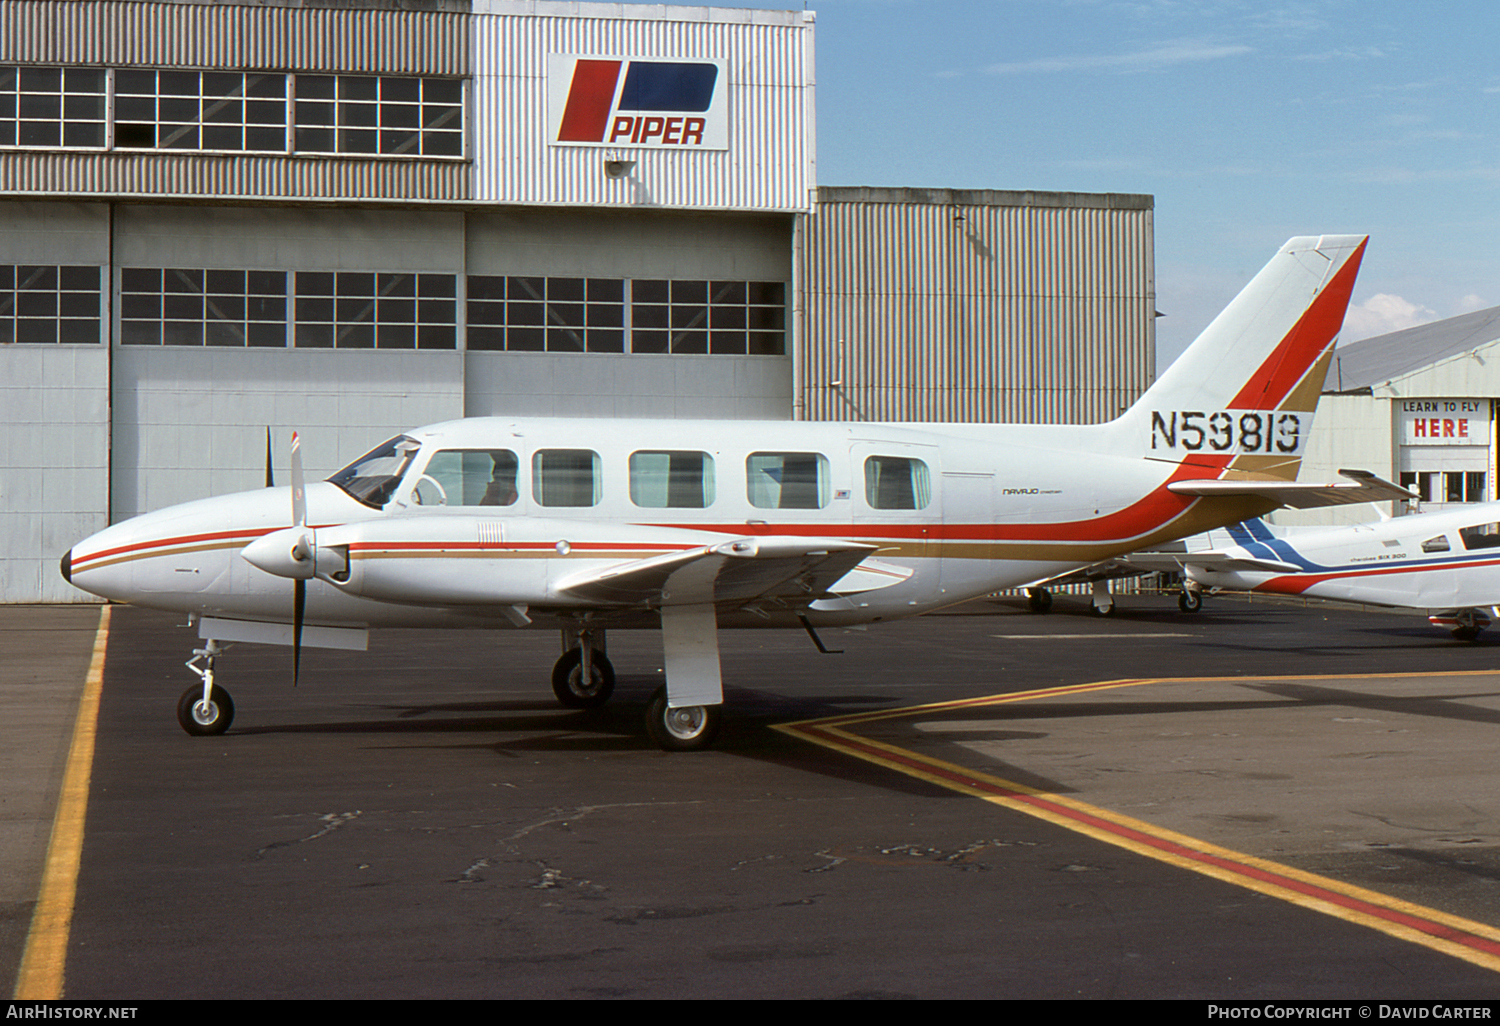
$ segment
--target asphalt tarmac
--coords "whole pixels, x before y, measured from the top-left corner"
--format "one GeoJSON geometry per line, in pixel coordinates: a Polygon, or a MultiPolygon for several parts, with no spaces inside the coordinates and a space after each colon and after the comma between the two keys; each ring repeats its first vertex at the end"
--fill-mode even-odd
{"type": "MultiPolygon", "coordinates": [[[[727,721],[714,751],[668,756],[645,738],[641,714],[661,675],[658,637],[617,631],[608,640],[620,683],[609,706],[585,713],[559,709],[546,682],[558,641],[545,633],[375,632],[369,653],[306,651],[296,689],[287,649],[237,645],[218,664],[238,711],[228,735],[193,739],[174,720],[196,634],[170,615],[114,609],[62,991],[66,999],[243,998],[875,998],[1500,999],[1500,810],[1493,755],[1500,726],[1500,635],[1465,646],[1413,616],[1212,599],[1198,616],[1179,615],[1171,597],[1123,597],[1117,617],[1095,618],[1066,596],[1044,617],[1010,600],[823,638],[843,655],[820,655],[801,632],[722,632],[727,721]]],[[[0,608],[0,657],[6,666],[6,773],[0,971],[13,979],[41,877],[40,860],[99,614],[97,608],[0,608]]]]}

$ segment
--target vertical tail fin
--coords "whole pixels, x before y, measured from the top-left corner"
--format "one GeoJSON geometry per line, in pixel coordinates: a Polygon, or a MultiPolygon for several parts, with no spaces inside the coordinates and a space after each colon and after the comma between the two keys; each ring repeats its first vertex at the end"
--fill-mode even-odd
{"type": "Polygon", "coordinates": [[[1317,402],[1365,248],[1366,236],[1315,236],[1291,239],[1120,420],[1124,433],[1143,446],[1147,457],[1185,464],[1196,464],[1224,475],[1295,479],[1317,402]]]}

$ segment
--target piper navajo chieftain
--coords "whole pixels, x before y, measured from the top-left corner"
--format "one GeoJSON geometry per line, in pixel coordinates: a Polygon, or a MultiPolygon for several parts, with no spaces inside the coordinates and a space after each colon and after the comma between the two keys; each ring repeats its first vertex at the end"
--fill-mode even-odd
{"type": "Polygon", "coordinates": [[[1486,503],[1453,510],[1397,517],[1355,526],[1298,529],[1277,535],[1258,519],[1228,528],[1234,545],[1215,552],[1188,553],[1181,557],[1188,589],[1250,591],[1297,595],[1394,607],[1431,610],[1429,621],[1450,631],[1457,640],[1473,641],[1490,622],[1489,609],[1500,603],[1500,503],[1486,503]]]}
{"type": "Polygon", "coordinates": [[[202,678],[179,700],[179,722],[192,734],[226,730],[234,708],[214,676],[222,641],[291,644],[295,677],[301,645],[363,648],[370,627],[547,627],[563,632],[565,652],[553,671],[553,689],[565,706],[588,707],[607,701],[615,681],[603,639],[611,628],[660,626],[666,681],[647,706],[647,730],[665,749],[694,749],[712,743],[723,703],[717,628],[769,626],[815,630],[909,616],[1267,512],[1310,486],[1293,482],[1365,245],[1363,236],[1322,236],[1291,239],[1139,401],[1111,423],[1090,426],[470,419],[431,426],[396,436],[324,481],[304,486],[295,439],[292,485],[191,502],[121,522],[75,545],[62,559],[62,572],[74,585],[106,598],[196,615],[205,645],[188,665],[202,678]]]}

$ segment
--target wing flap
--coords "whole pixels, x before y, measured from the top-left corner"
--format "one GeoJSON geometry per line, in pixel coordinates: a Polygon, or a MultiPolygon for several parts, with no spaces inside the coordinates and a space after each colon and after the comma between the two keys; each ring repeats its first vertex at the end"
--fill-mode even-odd
{"type": "Polygon", "coordinates": [[[588,572],[561,582],[557,589],[560,598],[609,606],[704,604],[740,604],[763,599],[814,600],[823,596],[872,552],[875,546],[835,540],[776,537],[746,537],[715,545],[704,546],[588,572]]]}

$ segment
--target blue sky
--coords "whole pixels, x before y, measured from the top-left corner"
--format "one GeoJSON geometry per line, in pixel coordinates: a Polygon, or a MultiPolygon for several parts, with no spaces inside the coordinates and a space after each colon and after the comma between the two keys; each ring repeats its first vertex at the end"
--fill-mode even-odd
{"type": "MultiPolygon", "coordinates": [[[[820,184],[1148,193],[1155,197],[1159,364],[1174,358],[1290,235],[1367,232],[1371,239],[1344,331],[1345,342],[1500,303],[1500,3],[1484,0],[823,0],[805,5],[816,13],[818,176],[820,184]]],[[[720,6],[797,8],[798,3],[729,3],[720,6]]]]}

